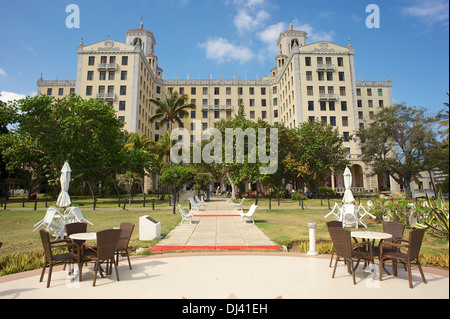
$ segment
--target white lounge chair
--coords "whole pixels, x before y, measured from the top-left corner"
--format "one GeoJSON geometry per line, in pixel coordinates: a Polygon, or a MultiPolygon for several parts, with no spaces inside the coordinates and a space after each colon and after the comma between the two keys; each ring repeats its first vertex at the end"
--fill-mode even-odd
{"type": "Polygon", "coordinates": [[[65,215],[64,216],[67,224],[68,223],[81,222],[88,223],[91,225],[93,225],[94,224],[87,220],[86,220],[83,215],[80,208],[76,207],[70,207],[65,211],[65,215]]]}
{"type": "Polygon", "coordinates": [[[63,239],[65,231],[65,221],[63,216],[59,210],[55,207],[49,207],[46,212],[44,219],[35,224],[33,227],[37,227],[32,231],[34,232],[41,227],[44,226],[47,232],[54,231],[53,235],[58,239],[63,239]]]}
{"type": "Polygon", "coordinates": [[[199,211],[200,210],[200,206],[202,205],[196,203],[194,199],[193,198],[189,198],[189,199],[191,206],[191,210],[195,211],[199,211]]]}
{"type": "Polygon", "coordinates": [[[342,215],[342,219],[343,227],[353,227],[358,228],[358,224],[359,220],[358,215],[358,211],[355,205],[353,204],[343,204],[342,209],[341,207],[342,215]]]}
{"type": "Polygon", "coordinates": [[[254,204],[253,203],[247,213],[243,213],[243,210],[240,214],[241,216],[241,220],[245,223],[249,220],[253,222],[254,224],[254,214],[258,206],[254,204]]]}
{"type": "Polygon", "coordinates": [[[204,206],[204,204],[205,204],[203,200],[199,199],[200,198],[196,195],[195,194],[194,198],[197,204],[201,205],[199,206],[204,206]]]}
{"type": "Polygon", "coordinates": [[[342,217],[342,211],[340,206],[336,203],[335,204],[332,210],[326,215],[323,217],[326,218],[330,216],[330,215],[334,215],[337,220],[341,221],[342,217]]]}
{"type": "Polygon", "coordinates": [[[231,203],[235,206],[236,210],[242,210],[242,205],[245,200],[245,196],[244,198],[242,198],[241,202],[237,204],[238,203],[231,203]]]}
{"type": "Polygon", "coordinates": [[[364,219],[368,216],[374,219],[376,219],[376,217],[367,211],[361,203],[357,209],[359,222],[365,227],[367,228],[367,225],[363,222],[363,218],[364,219]],[[363,212],[365,213],[362,213],[363,212]]]}
{"type": "Polygon", "coordinates": [[[186,213],[182,205],[179,205],[178,208],[180,211],[181,217],[182,215],[182,220],[180,224],[181,224],[186,220],[190,222],[191,225],[192,223],[192,219],[194,216],[191,212],[187,213],[186,213]]]}

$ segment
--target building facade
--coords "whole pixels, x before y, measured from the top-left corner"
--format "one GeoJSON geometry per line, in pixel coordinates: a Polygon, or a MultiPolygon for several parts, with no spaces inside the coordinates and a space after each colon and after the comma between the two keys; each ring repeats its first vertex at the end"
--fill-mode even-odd
{"type": "MultiPolygon", "coordinates": [[[[157,123],[149,123],[148,118],[156,111],[156,106],[149,102],[150,98],[163,100],[166,92],[172,90],[187,95],[189,103],[197,105],[197,110],[191,111],[188,118],[183,119],[183,126],[190,131],[192,143],[195,139],[196,124],[203,130],[213,127],[216,121],[236,115],[240,104],[244,105],[247,118],[255,121],[262,119],[272,124],[282,123],[289,128],[294,128],[307,121],[320,121],[331,124],[343,135],[348,158],[352,162],[353,186],[356,191],[373,191],[380,190],[398,193],[401,187],[387,176],[371,176],[371,171],[361,159],[361,149],[357,140],[351,138],[359,129],[368,124],[379,108],[392,105],[392,83],[388,77],[385,81],[356,81],[354,60],[355,50],[349,41],[346,47],[324,41],[307,44],[307,33],[292,28],[280,34],[278,41],[279,54],[275,59],[275,65],[264,78],[252,80],[245,79],[165,79],[155,54],[156,41],[153,33],[144,29],[142,22],[140,28],[127,31],[125,43],[108,40],[85,46],[82,40],[78,47],[77,79],[73,81],[46,81],[41,77],[38,81],[38,93],[59,96],[75,93],[84,98],[100,98],[114,108],[127,131],[145,135],[156,141],[168,127],[159,127],[157,123]]],[[[342,172],[336,171],[324,185],[343,193],[344,184],[342,172]]],[[[154,188],[154,180],[145,187],[154,188]]]]}

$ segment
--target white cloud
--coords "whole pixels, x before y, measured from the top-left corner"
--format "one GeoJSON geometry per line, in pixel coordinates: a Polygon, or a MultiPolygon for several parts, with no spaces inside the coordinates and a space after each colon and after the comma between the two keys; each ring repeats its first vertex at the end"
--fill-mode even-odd
{"type": "Polygon", "coordinates": [[[286,31],[286,27],[285,23],[281,22],[279,22],[279,23],[271,25],[266,28],[262,31],[258,33],[257,34],[260,40],[266,45],[266,49],[267,53],[271,55],[271,57],[273,57],[277,55],[278,51],[277,41],[280,35],[283,31],[286,31]]]}
{"type": "Polygon", "coordinates": [[[0,75],[5,76],[7,76],[6,72],[1,68],[0,69],[0,75]]]}
{"type": "Polygon", "coordinates": [[[416,18],[422,19],[427,25],[431,25],[437,23],[442,23],[448,25],[449,17],[449,4],[448,0],[419,0],[415,5],[407,7],[403,9],[403,13],[409,16],[416,18]]]}
{"type": "Polygon", "coordinates": [[[209,59],[215,60],[220,63],[232,61],[237,61],[241,63],[244,63],[254,58],[254,53],[247,47],[233,44],[223,38],[219,37],[214,39],[210,39],[203,43],[199,44],[201,48],[205,49],[206,57],[209,59]]]}
{"type": "Polygon", "coordinates": [[[1,91],[0,94],[0,100],[4,102],[15,101],[13,100],[18,100],[28,97],[26,96],[30,96],[32,97],[37,95],[37,92],[31,92],[31,94],[27,95],[22,94],[18,93],[11,92],[5,91],[1,91]]]}
{"type": "Polygon", "coordinates": [[[316,31],[315,28],[310,25],[306,23],[307,24],[300,25],[298,26],[294,25],[294,29],[303,31],[307,33],[308,41],[310,43],[314,43],[320,41],[325,41],[332,42],[334,37],[335,33],[334,31],[327,31],[329,32],[323,31],[316,31]]]}
{"type": "Polygon", "coordinates": [[[237,7],[237,13],[234,19],[234,24],[240,33],[251,31],[253,31],[262,26],[266,21],[270,19],[271,15],[267,11],[267,4],[265,0],[234,0],[234,3],[237,7]]]}

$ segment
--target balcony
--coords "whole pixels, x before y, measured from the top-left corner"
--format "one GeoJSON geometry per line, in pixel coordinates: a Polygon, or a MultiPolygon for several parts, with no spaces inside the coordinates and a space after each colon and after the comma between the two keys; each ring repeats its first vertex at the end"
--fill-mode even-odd
{"type": "Polygon", "coordinates": [[[116,63],[99,63],[97,67],[97,70],[113,70],[117,71],[118,69],[118,64],[116,63]]]}
{"type": "Polygon", "coordinates": [[[115,101],[116,99],[116,94],[114,93],[97,93],[96,96],[96,98],[104,100],[111,100],[115,101]]]}
{"type": "Polygon", "coordinates": [[[316,68],[318,72],[319,71],[335,71],[336,69],[336,65],[334,64],[317,64],[316,68]]]}
{"type": "Polygon", "coordinates": [[[319,96],[319,100],[322,101],[337,101],[338,99],[338,95],[336,94],[330,94],[324,93],[320,93],[319,96]]]}

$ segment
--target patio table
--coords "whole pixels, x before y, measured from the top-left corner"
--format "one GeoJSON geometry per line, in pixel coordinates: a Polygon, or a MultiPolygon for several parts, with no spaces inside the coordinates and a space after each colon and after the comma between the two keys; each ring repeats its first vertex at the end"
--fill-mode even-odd
{"type": "MultiPolygon", "coordinates": [[[[392,234],[380,232],[366,231],[353,231],[351,232],[351,236],[357,243],[357,238],[364,240],[368,240],[371,247],[370,249],[373,254],[373,248],[375,245],[375,241],[379,239],[380,243],[384,240],[393,238],[392,234]]],[[[372,254],[372,262],[374,265],[374,257],[372,254]]],[[[387,271],[385,267],[385,271],[387,271]]]]}

